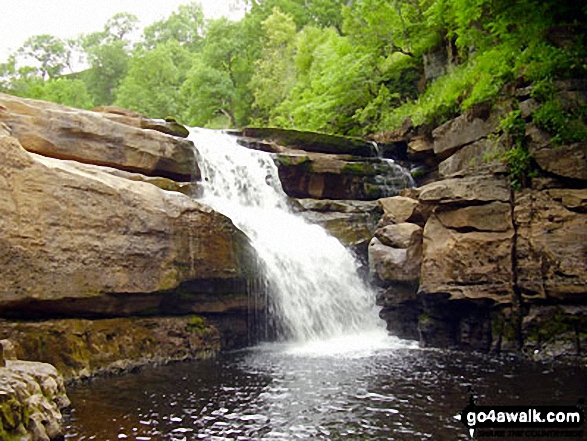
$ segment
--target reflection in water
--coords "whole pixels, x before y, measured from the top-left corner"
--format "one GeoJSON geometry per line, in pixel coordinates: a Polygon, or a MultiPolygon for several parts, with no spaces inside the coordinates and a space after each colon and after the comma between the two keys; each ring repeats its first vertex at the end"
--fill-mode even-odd
{"type": "Polygon", "coordinates": [[[323,356],[309,350],[301,350],[283,345],[269,345],[224,355],[214,360],[147,369],[137,374],[119,378],[101,379],[70,391],[73,408],[67,419],[68,440],[226,440],[464,440],[468,439],[463,426],[453,418],[469,401],[468,387],[473,386],[479,404],[573,404],[587,395],[586,369],[564,365],[543,365],[512,359],[497,359],[482,355],[418,349],[390,340],[388,349],[323,356]]]}

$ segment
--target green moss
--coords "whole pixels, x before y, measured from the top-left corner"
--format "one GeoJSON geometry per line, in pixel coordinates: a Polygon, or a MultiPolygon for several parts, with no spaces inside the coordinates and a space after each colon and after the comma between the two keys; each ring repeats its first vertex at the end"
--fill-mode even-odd
{"type": "Polygon", "coordinates": [[[374,165],[370,163],[360,162],[350,162],[345,164],[341,170],[342,174],[346,174],[364,176],[370,176],[374,175],[376,171],[374,165]]]}
{"type": "Polygon", "coordinates": [[[188,322],[187,327],[190,332],[202,332],[206,330],[207,326],[205,321],[202,317],[196,316],[194,316],[190,318],[188,322]]]}

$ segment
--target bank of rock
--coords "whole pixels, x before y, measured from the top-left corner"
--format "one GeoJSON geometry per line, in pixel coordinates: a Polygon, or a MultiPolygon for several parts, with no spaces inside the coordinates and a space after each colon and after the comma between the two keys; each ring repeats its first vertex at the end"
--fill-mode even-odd
{"type": "MultiPolygon", "coordinates": [[[[339,137],[273,129],[246,129],[241,144],[275,154],[284,191],[292,198],[293,204],[309,221],[319,223],[368,262],[369,274],[379,291],[377,302],[390,331],[401,337],[419,340],[423,347],[456,347],[475,350],[524,351],[536,358],[586,354],[587,345],[587,143],[554,146],[550,135],[534,124],[533,113],[538,107],[527,87],[510,90],[504,100],[494,106],[480,105],[438,127],[413,127],[407,124],[401,131],[377,135],[378,148],[374,150],[369,143],[339,137]],[[502,122],[510,115],[520,115],[525,129],[524,144],[532,157],[533,174],[528,176],[525,188],[514,188],[503,154],[514,145],[502,122]],[[405,173],[390,173],[385,156],[411,170],[419,186],[411,189],[405,173]],[[398,184],[393,190],[385,182],[398,184]],[[389,190],[389,198],[380,196],[389,190]]],[[[563,108],[586,106],[587,83],[583,80],[556,83],[563,108]]]]}
{"type": "MultiPolygon", "coordinates": [[[[562,146],[554,146],[549,135],[534,124],[531,112],[522,112],[526,129],[525,143],[533,158],[533,177],[529,177],[526,188],[513,190],[501,153],[511,147],[510,140],[500,129],[499,122],[511,108],[528,109],[529,91],[520,88],[514,93],[520,101],[492,108],[480,106],[422,135],[415,130],[405,138],[413,155],[428,155],[427,163],[437,163],[439,179],[396,197],[379,200],[384,213],[369,247],[371,273],[380,288],[379,302],[390,331],[404,337],[418,339],[423,346],[456,347],[484,350],[522,350],[536,357],[586,354],[587,346],[587,175],[585,171],[587,148],[585,142],[562,146]]],[[[557,84],[569,97],[585,96],[585,82],[569,82],[557,84]]]]}
{"type": "Polygon", "coordinates": [[[248,289],[257,278],[256,257],[247,237],[227,218],[183,193],[192,193],[200,176],[192,142],[184,138],[186,131],[172,121],[150,120],[122,109],[108,108],[86,111],[0,93],[0,291],[0,335],[11,340],[21,359],[54,363],[69,380],[100,372],[122,370],[146,363],[205,357],[223,347],[247,343],[248,289]]]}

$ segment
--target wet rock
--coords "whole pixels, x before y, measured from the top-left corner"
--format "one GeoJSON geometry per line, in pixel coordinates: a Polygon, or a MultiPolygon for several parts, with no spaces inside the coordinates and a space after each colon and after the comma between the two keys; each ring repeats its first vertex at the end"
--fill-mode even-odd
{"type": "Polygon", "coordinates": [[[364,246],[365,250],[375,231],[377,219],[381,213],[377,201],[358,201],[330,200],[298,199],[296,202],[301,215],[311,223],[318,224],[327,230],[330,234],[338,239],[343,245],[351,247],[357,251],[364,246]]]}
{"type": "Polygon", "coordinates": [[[113,121],[100,113],[70,108],[56,104],[0,94],[0,121],[8,126],[12,134],[26,150],[46,156],[61,159],[70,159],[86,163],[106,166],[153,176],[163,176],[179,181],[190,181],[201,176],[196,163],[193,145],[190,141],[166,135],[155,130],[147,130],[113,121]]]}
{"type": "Polygon", "coordinates": [[[332,154],[340,155],[341,154],[365,157],[377,157],[377,147],[372,143],[355,138],[311,132],[272,128],[260,128],[248,127],[244,129],[242,134],[246,137],[261,139],[272,142],[291,149],[297,149],[312,152],[332,154]]]}
{"type": "Polygon", "coordinates": [[[70,404],[66,394],[63,379],[54,367],[45,363],[9,360],[4,367],[0,367],[0,438],[8,440],[13,439],[36,441],[49,441],[63,438],[62,418],[61,411],[70,404]]]}
{"type": "Polygon", "coordinates": [[[412,186],[411,176],[401,167],[395,163],[377,158],[365,159],[316,153],[291,153],[285,154],[279,154],[276,159],[281,183],[284,190],[288,196],[296,198],[331,199],[360,200],[373,200],[383,197],[398,194],[402,189],[412,186]]]}
{"type": "Polygon", "coordinates": [[[207,358],[218,353],[222,346],[221,335],[212,321],[191,315],[180,317],[125,318],[94,320],[72,319],[59,320],[11,322],[0,320],[0,339],[9,336],[15,344],[19,358],[49,363],[57,368],[67,381],[80,380],[91,376],[119,374],[132,371],[146,365],[165,364],[175,361],[193,360],[207,358]]]}

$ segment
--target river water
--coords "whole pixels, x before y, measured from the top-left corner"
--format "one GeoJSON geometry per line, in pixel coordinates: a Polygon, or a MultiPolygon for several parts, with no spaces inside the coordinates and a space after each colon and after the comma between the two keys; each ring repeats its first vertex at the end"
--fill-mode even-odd
{"type": "Polygon", "coordinates": [[[469,387],[473,387],[478,404],[573,405],[587,396],[587,371],[580,367],[533,363],[517,359],[446,351],[417,349],[408,344],[389,339],[387,349],[346,351],[339,354],[314,348],[273,344],[222,355],[214,360],[152,368],[122,377],[101,379],[69,390],[73,410],[66,416],[67,440],[121,440],[283,440],[468,440],[465,427],[453,417],[469,403],[469,387]]]}
{"type": "Polygon", "coordinates": [[[203,202],[230,217],[237,226],[248,235],[259,256],[266,278],[267,308],[277,323],[279,341],[222,355],[212,360],[147,369],[124,377],[99,379],[68,391],[73,406],[66,416],[66,440],[176,440],[449,440],[468,439],[464,426],[454,418],[468,404],[471,387],[479,404],[557,404],[574,405],[578,399],[587,397],[586,369],[565,365],[554,366],[476,354],[419,349],[416,345],[387,335],[375,304],[375,293],[357,274],[358,263],[342,245],[317,225],[310,225],[292,212],[280,185],[276,166],[268,154],[241,148],[231,136],[203,130],[193,130],[191,137],[197,147],[203,178],[203,202]]]}

